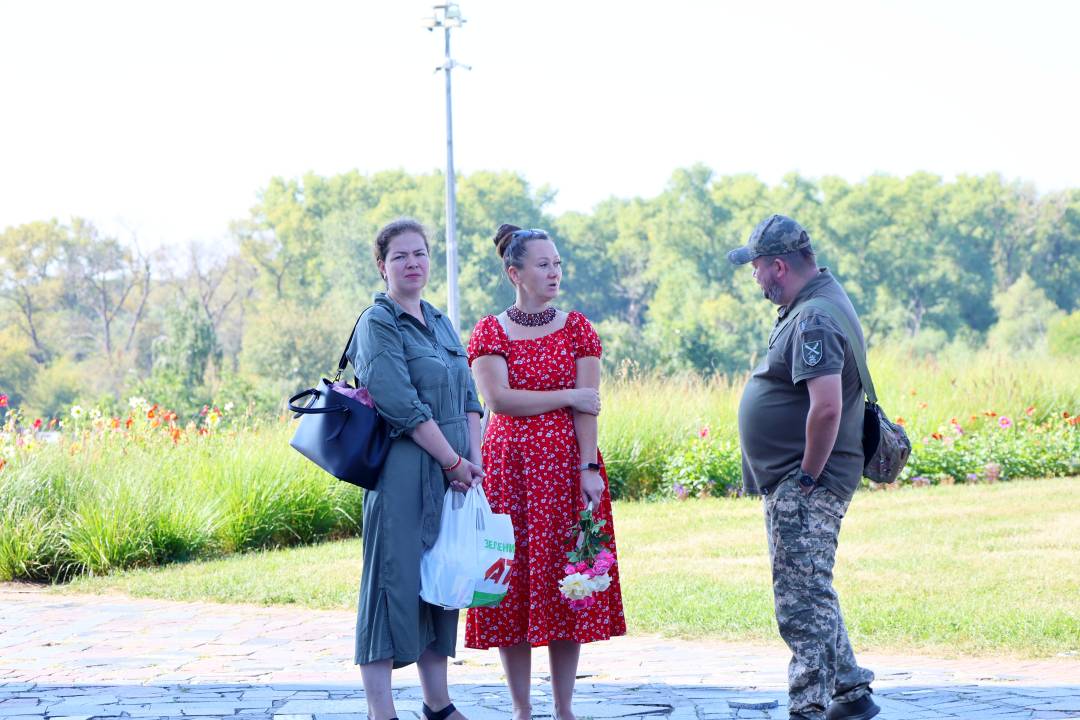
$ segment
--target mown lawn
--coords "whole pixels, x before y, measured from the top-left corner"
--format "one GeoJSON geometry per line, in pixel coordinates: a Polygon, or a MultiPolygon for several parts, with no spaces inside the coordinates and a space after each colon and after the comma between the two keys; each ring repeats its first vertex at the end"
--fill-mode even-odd
{"type": "MultiPolygon", "coordinates": [[[[1036,656],[1080,653],[1080,479],[1053,479],[995,484],[904,489],[858,494],[843,527],[836,578],[850,633],[858,649],[1036,656]]],[[[632,632],[751,641],[776,639],[760,503],[751,499],[716,499],[658,503],[620,502],[615,509],[626,610],[632,632]]],[[[354,608],[361,563],[360,541],[351,540],[277,551],[252,552],[223,559],[85,578],[57,588],[58,592],[121,592],[143,597],[298,605],[319,608],[354,608]]]]}

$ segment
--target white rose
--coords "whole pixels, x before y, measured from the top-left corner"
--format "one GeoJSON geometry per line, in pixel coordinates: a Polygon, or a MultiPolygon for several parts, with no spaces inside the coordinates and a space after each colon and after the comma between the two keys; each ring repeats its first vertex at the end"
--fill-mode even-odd
{"type": "Polygon", "coordinates": [[[580,573],[574,573],[567,576],[560,581],[560,590],[563,595],[572,600],[576,600],[583,599],[591,595],[593,591],[588,577],[580,573]]]}
{"type": "Polygon", "coordinates": [[[611,585],[611,579],[609,575],[605,573],[591,579],[590,583],[594,592],[603,592],[611,585]]]}

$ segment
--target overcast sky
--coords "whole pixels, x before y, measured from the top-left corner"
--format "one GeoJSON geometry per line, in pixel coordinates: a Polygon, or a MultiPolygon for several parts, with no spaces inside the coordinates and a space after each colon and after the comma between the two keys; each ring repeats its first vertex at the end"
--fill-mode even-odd
{"type": "MultiPolygon", "coordinates": [[[[1034,183],[1040,192],[1080,186],[1080,43],[1080,2],[870,2],[664,2],[463,0],[464,27],[453,34],[454,56],[474,69],[453,73],[457,170],[513,170],[559,191],[553,211],[587,210],[607,196],[656,195],[675,168],[702,161],[721,174],[750,172],[771,183],[793,170],[815,178],[832,173],[856,182],[875,171],[901,175],[922,169],[946,176],[994,172],[1034,183]]],[[[425,172],[445,166],[443,79],[432,71],[441,61],[443,37],[422,28],[431,5],[413,0],[330,2],[0,2],[0,228],[39,219],[86,216],[110,233],[138,236],[147,245],[173,245],[226,238],[229,220],[243,218],[270,177],[392,169],[425,172]]]]}

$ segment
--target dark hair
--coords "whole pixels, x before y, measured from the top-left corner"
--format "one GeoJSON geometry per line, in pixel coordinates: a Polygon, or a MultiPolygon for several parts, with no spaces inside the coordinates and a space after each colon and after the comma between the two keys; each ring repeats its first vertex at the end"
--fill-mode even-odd
{"type": "Polygon", "coordinates": [[[517,226],[508,224],[501,224],[497,230],[493,241],[506,270],[512,267],[522,268],[527,254],[527,245],[530,241],[540,239],[550,239],[546,233],[541,234],[537,233],[522,237],[513,237],[521,228],[517,226]]]}
{"type": "Polygon", "coordinates": [[[414,232],[418,234],[424,239],[425,246],[430,253],[430,246],[424,226],[417,220],[410,218],[399,218],[382,227],[376,237],[373,247],[373,251],[376,262],[381,261],[385,262],[390,244],[394,238],[408,232],[414,232]]]}

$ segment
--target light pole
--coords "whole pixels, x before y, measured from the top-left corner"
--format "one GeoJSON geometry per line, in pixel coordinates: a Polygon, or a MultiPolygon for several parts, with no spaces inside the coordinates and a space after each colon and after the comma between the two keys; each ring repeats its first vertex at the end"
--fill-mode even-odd
{"type": "Polygon", "coordinates": [[[457,65],[470,70],[469,66],[457,63],[451,58],[450,43],[451,28],[461,28],[465,21],[461,14],[458,3],[450,1],[433,7],[433,16],[425,18],[425,24],[430,32],[438,28],[444,28],[445,48],[444,64],[436,68],[435,72],[444,71],[445,77],[446,129],[447,160],[446,165],[446,254],[447,276],[447,312],[454,327],[459,330],[458,285],[456,233],[456,201],[453,153],[451,90],[451,72],[457,65]]]}

